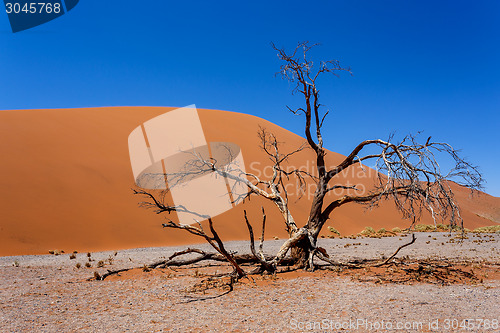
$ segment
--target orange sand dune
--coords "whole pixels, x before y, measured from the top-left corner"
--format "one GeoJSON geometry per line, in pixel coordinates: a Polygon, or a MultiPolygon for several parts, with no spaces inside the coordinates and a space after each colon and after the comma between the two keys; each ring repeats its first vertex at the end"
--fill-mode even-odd
{"type": "MultiPolygon", "coordinates": [[[[112,107],[104,108],[10,111],[0,111],[0,224],[0,255],[41,254],[53,249],[91,251],[186,244],[201,241],[181,231],[161,229],[165,218],[175,219],[175,214],[164,216],[139,208],[140,197],[132,195],[134,184],[129,157],[127,139],[131,131],[145,121],[173,109],[156,107],[112,107]]],[[[266,157],[260,149],[257,131],[260,125],[274,133],[283,144],[284,151],[298,147],[304,141],[301,137],[262,119],[249,115],[213,110],[198,110],[207,141],[234,142],[242,148],[247,172],[265,171],[266,157]]],[[[261,198],[253,197],[250,201],[216,217],[214,222],[224,240],[240,240],[248,237],[243,218],[243,209],[247,210],[252,223],[259,231],[261,218],[260,205],[265,206],[268,217],[266,237],[285,237],[284,225],[276,209],[261,198]]],[[[391,228],[397,226],[408,226],[408,221],[402,220],[391,203],[385,203],[378,208],[368,212],[360,205],[345,206],[332,214],[330,224],[344,234],[358,233],[366,226],[391,228]]],[[[465,189],[455,185],[458,198],[462,205],[466,227],[472,228],[500,223],[500,199],[481,193],[471,198],[465,189]]],[[[295,202],[295,191],[291,189],[292,212],[299,223],[304,223],[308,215],[309,203],[307,195],[295,202]]],[[[290,159],[290,164],[296,167],[313,168],[312,152],[304,151],[290,159]]],[[[358,168],[338,181],[362,183],[368,188],[371,180],[358,168]]],[[[334,164],[344,157],[329,151],[327,158],[329,164],[334,164]]],[[[424,216],[423,223],[431,223],[430,217],[424,216]]],[[[368,170],[368,175],[373,176],[373,170],[368,170]]]]}

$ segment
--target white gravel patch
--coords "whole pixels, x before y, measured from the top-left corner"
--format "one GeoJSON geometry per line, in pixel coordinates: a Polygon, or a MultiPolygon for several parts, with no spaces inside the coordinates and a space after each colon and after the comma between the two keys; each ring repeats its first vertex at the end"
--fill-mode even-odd
{"type": "MultiPolygon", "coordinates": [[[[422,323],[414,329],[397,330],[403,332],[451,332],[459,330],[445,330],[446,320],[482,319],[491,320],[500,319],[500,281],[491,281],[478,285],[463,285],[441,286],[425,284],[405,285],[363,283],[332,275],[299,277],[293,279],[272,281],[266,285],[238,284],[232,293],[219,298],[183,304],[190,297],[184,289],[197,282],[200,278],[146,273],[138,279],[86,281],[94,272],[148,264],[185,248],[175,247],[119,250],[115,256],[114,251],[92,253],[92,268],[75,268],[76,263],[85,264],[88,260],[86,253],[78,253],[76,259],[69,260],[70,254],[0,257],[0,332],[179,332],[198,331],[217,332],[224,331],[247,332],[297,332],[308,331],[347,332],[388,331],[362,325],[387,323],[408,325],[422,323]],[[113,264],[100,268],[94,268],[99,260],[106,261],[111,256],[113,264]],[[337,325],[352,323],[345,330],[337,325]],[[429,329],[437,322],[438,330],[429,329]],[[353,321],[359,325],[353,328],[353,321]]],[[[500,235],[471,235],[460,244],[450,244],[447,233],[418,233],[417,243],[400,251],[399,257],[422,258],[442,258],[479,261],[500,262],[499,242],[500,235]]],[[[347,260],[359,258],[378,258],[391,255],[398,246],[409,241],[410,237],[392,237],[379,239],[321,239],[320,243],[336,260],[347,260]]],[[[249,253],[248,242],[227,242],[227,249],[241,253],[249,253]]],[[[275,253],[284,240],[265,242],[265,252],[275,253]]],[[[194,247],[210,250],[209,246],[202,244],[194,247]]],[[[460,330],[473,332],[484,331],[477,328],[473,330],[460,330]]],[[[485,330],[493,333],[500,329],[485,330]]]]}

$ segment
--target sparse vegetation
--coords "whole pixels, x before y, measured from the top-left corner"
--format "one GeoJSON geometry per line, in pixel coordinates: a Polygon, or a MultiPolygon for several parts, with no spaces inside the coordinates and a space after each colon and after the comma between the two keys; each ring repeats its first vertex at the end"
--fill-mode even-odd
{"type": "Polygon", "coordinates": [[[436,231],[436,226],[432,225],[418,224],[414,226],[415,231],[422,232],[431,232],[436,231]]]}
{"type": "Polygon", "coordinates": [[[366,228],[359,233],[364,236],[369,236],[373,234],[375,234],[375,230],[371,227],[364,227],[366,228]]]}
{"type": "Polygon", "coordinates": [[[468,232],[496,232],[492,230],[497,230],[499,226],[484,227],[478,228],[473,231],[467,228],[463,228],[462,226],[449,226],[442,224],[437,224],[436,226],[432,225],[421,224],[417,224],[414,228],[416,232],[440,232],[451,231],[458,232],[462,231],[467,233],[468,232]],[[490,230],[491,231],[486,231],[486,230],[490,230]]]}
{"type": "Polygon", "coordinates": [[[341,236],[340,232],[333,227],[331,226],[329,226],[328,229],[332,235],[329,235],[330,238],[334,237],[334,235],[336,235],[341,236]]]}
{"type": "Polygon", "coordinates": [[[500,225],[496,225],[494,226],[490,226],[480,227],[473,230],[473,232],[478,233],[500,233],[500,225]]]}

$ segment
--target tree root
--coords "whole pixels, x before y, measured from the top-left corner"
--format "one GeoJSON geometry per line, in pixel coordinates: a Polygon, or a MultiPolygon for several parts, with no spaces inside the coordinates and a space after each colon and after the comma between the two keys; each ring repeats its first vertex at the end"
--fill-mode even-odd
{"type": "MultiPolygon", "coordinates": [[[[452,262],[432,260],[421,260],[411,261],[407,259],[393,259],[380,262],[373,260],[366,260],[361,263],[340,263],[325,257],[329,265],[316,265],[316,267],[325,270],[332,270],[340,276],[345,276],[361,282],[406,284],[411,283],[428,283],[440,285],[447,285],[459,283],[471,284],[482,283],[485,276],[491,271],[498,270],[495,263],[486,263],[480,264],[468,262],[452,262]],[[341,266],[340,270],[332,269],[341,266]]],[[[205,276],[196,274],[201,280],[185,291],[189,293],[201,293],[204,295],[188,295],[181,303],[187,303],[212,299],[222,297],[233,291],[236,283],[240,282],[241,278],[235,270],[229,273],[211,274],[205,276]],[[204,293],[210,290],[214,290],[208,294],[204,293]],[[214,295],[215,289],[219,291],[214,295]]],[[[216,253],[209,253],[196,249],[188,249],[174,253],[168,260],[159,261],[143,267],[134,267],[138,269],[145,268],[151,269],[169,267],[189,266],[204,260],[214,260],[224,262],[216,253]],[[176,257],[190,253],[198,253],[197,257],[184,260],[180,260],[176,257]]],[[[234,256],[240,258],[250,265],[245,266],[245,277],[253,280],[252,275],[268,274],[259,261],[250,255],[234,256]]],[[[103,280],[109,276],[130,270],[134,268],[125,268],[105,273],[102,276],[98,274],[88,280],[103,280]]],[[[293,265],[284,265],[272,273],[274,276],[294,270],[293,265]]]]}
{"type": "MultiPolygon", "coordinates": [[[[221,297],[233,291],[235,285],[243,276],[252,279],[251,275],[270,273],[274,275],[290,271],[295,263],[292,258],[286,257],[279,261],[279,266],[286,268],[280,270],[275,266],[270,266],[274,258],[263,254],[262,250],[257,252],[253,244],[253,231],[249,225],[252,253],[239,255],[234,253],[229,254],[234,263],[229,263],[227,257],[219,253],[213,253],[194,248],[189,248],[173,253],[169,258],[139,267],[134,267],[108,271],[101,275],[95,272],[93,277],[87,280],[103,280],[110,276],[134,269],[142,269],[146,271],[158,268],[189,266],[204,261],[211,261],[228,263],[233,266],[233,271],[229,273],[210,275],[192,287],[189,292],[204,292],[211,289],[228,289],[218,295],[187,299],[184,303],[206,300],[221,297]],[[190,254],[197,254],[197,256],[183,260],[178,257],[190,254]],[[244,271],[239,265],[247,265],[251,269],[244,271]],[[234,269],[235,265],[239,267],[241,272],[234,269]]],[[[383,261],[373,260],[368,260],[345,262],[341,262],[331,259],[323,248],[316,248],[313,255],[319,259],[333,266],[345,268],[345,273],[351,275],[349,271],[364,269],[367,274],[357,280],[364,282],[371,281],[377,283],[399,283],[422,282],[444,285],[448,284],[470,282],[475,283],[482,280],[477,277],[472,270],[469,272],[460,268],[460,264],[455,264],[442,261],[438,262],[429,260],[409,262],[394,259],[400,250],[414,243],[417,239],[413,233],[411,241],[400,246],[393,254],[383,261]]],[[[329,265],[315,266],[324,269],[331,269],[329,265]]],[[[361,274],[354,274],[355,277],[361,274]]]]}
{"type": "Polygon", "coordinates": [[[388,264],[390,260],[394,258],[399,252],[402,248],[406,247],[412,244],[416,241],[416,237],[414,233],[412,235],[412,240],[409,242],[405,244],[400,246],[392,255],[383,262],[372,266],[375,267],[379,267],[388,264]]]}
{"type": "MultiPolygon", "coordinates": [[[[363,265],[358,262],[340,262],[330,259],[325,250],[323,249],[317,248],[323,251],[316,251],[315,256],[319,259],[323,261],[327,262],[335,266],[342,266],[350,268],[355,268],[359,269],[371,267],[380,267],[386,265],[391,264],[391,260],[398,254],[400,250],[414,243],[416,240],[415,234],[412,234],[412,238],[410,242],[402,245],[387,259],[380,263],[374,263],[363,265]]],[[[369,262],[369,260],[364,260],[365,263],[369,262]]]]}
{"type": "MultiPolygon", "coordinates": [[[[202,261],[208,261],[227,262],[227,260],[222,254],[208,252],[194,248],[189,248],[185,250],[176,252],[166,259],[158,261],[148,265],[127,268],[116,270],[109,270],[104,274],[87,279],[90,280],[103,280],[110,276],[135,269],[145,269],[149,270],[159,268],[175,267],[186,266],[201,262],[202,261]],[[181,260],[176,259],[177,257],[192,253],[196,253],[200,255],[192,259],[181,260]]],[[[250,254],[243,254],[241,255],[233,255],[234,258],[237,264],[258,264],[260,261],[250,254]]],[[[291,261],[286,259],[285,263],[289,263],[291,261]]]]}
{"type": "MultiPolygon", "coordinates": [[[[149,270],[157,268],[175,267],[186,266],[197,263],[202,261],[209,260],[220,262],[228,262],[227,257],[218,253],[213,253],[194,248],[187,248],[187,249],[173,253],[169,258],[147,265],[116,270],[109,270],[102,275],[97,274],[87,280],[103,280],[110,276],[114,275],[134,269],[140,269],[149,270]],[[195,253],[200,255],[192,259],[181,260],[175,259],[179,256],[195,253]]],[[[258,264],[259,266],[248,273],[242,272],[245,274],[238,273],[240,278],[247,274],[260,274],[266,271],[273,274],[277,273],[276,266],[270,264],[273,258],[262,253],[262,250],[257,254],[255,250],[253,238],[253,231],[247,220],[247,225],[249,229],[251,238],[251,246],[252,254],[231,255],[237,265],[246,264],[258,264]]],[[[417,238],[412,233],[412,240],[398,248],[391,256],[381,263],[365,265],[359,263],[347,262],[339,262],[331,259],[323,248],[319,248],[313,255],[323,261],[335,266],[342,266],[350,268],[356,268],[379,267],[385,265],[390,264],[392,259],[398,254],[400,250],[414,243],[417,238]]],[[[293,259],[285,257],[279,261],[279,265],[286,266],[293,265],[293,259]]]]}

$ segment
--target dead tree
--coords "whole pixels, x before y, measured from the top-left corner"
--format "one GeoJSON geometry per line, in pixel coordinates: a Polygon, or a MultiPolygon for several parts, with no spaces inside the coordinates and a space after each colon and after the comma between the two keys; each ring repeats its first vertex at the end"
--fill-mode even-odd
{"type": "MultiPolygon", "coordinates": [[[[292,152],[282,154],[279,142],[273,133],[269,133],[262,129],[258,133],[263,151],[272,162],[273,173],[271,179],[263,179],[251,173],[236,174],[217,164],[216,160],[194,154],[188,169],[197,174],[215,172],[238,183],[247,185],[248,191],[245,196],[256,195],[271,201],[281,213],[289,237],[274,256],[265,256],[262,250],[265,226],[265,213],[259,252],[255,250],[253,229],[245,214],[244,218],[250,234],[251,248],[255,263],[260,265],[260,271],[274,272],[284,260],[296,267],[314,269],[314,258],[333,263],[324,249],[318,247],[317,242],[320,232],[335,210],[343,205],[357,203],[375,206],[383,200],[392,200],[403,216],[414,222],[419,219],[423,211],[428,211],[434,219],[448,220],[451,225],[463,224],[459,209],[448,182],[452,181],[472,189],[481,189],[483,180],[477,168],[463,159],[453,147],[446,143],[435,142],[429,137],[425,143],[419,143],[416,136],[408,135],[397,143],[392,136],[385,140],[378,139],[361,141],[338,165],[331,167],[324,161],[328,151],[324,148],[322,132],[327,114],[320,102],[319,79],[327,75],[339,76],[341,72],[351,73],[350,68],[342,67],[339,61],[334,60],[314,62],[308,58],[308,53],[315,45],[303,41],[291,53],[272,45],[282,63],[278,74],[294,85],[293,92],[303,97],[303,105],[297,108],[286,107],[293,113],[303,115],[306,143],[292,152]],[[315,189],[307,221],[296,221],[289,207],[288,196],[285,184],[292,176],[301,186],[308,182],[313,182],[315,189]],[[372,161],[378,171],[377,181],[369,192],[356,195],[359,186],[344,183],[341,175],[344,171],[367,162],[372,161]],[[292,154],[306,150],[315,158],[315,170],[310,172],[298,169],[283,168],[292,154]],[[442,156],[450,156],[455,166],[447,173],[442,173],[438,160],[442,156]],[[346,191],[339,197],[331,200],[330,191],[346,191]]],[[[234,256],[225,251],[222,242],[210,223],[213,236],[208,236],[199,228],[184,226],[170,220],[164,227],[185,229],[204,238],[234,266],[239,276],[243,274],[234,256]]],[[[165,202],[164,196],[142,190],[135,193],[144,195],[149,199],[146,205],[155,208],[159,213],[183,210],[183,206],[173,206],[165,202]]]]}

